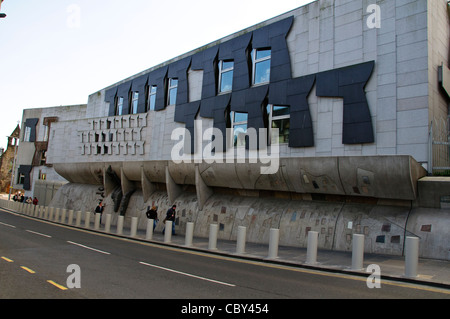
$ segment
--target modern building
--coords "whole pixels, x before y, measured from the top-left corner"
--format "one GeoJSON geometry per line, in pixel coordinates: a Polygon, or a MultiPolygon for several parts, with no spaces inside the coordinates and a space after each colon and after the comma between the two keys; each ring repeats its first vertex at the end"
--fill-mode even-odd
{"type": "Polygon", "coordinates": [[[305,247],[308,230],[319,231],[319,248],[349,251],[353,233],[366,234],[366,252],[402,254],[405,236],[414,235],[426,239],[421,245],[421,256],[449,259],[449,214],[444,208],[446,195],[450,195],[449,184],[444,181],[435,191],[428,190],[438,182],[427,177],[434,172],[444,172],[448,164],[448,153],[439,156],[447,163],[437,165],[438,156],[432,150],[448,140],[448,124],[444,142],[435,138],[437,123],[448,123],[450,34],[449,5],[446,0],[378,0],[318,0],[167,61],[92,94],[82,116],[52,123],[46,160],[69,183],[61,187],[51,204],[56,207],[92,211],[100,198],[106,203],[106,212],[113,214],[113,221],[121,214],[129,221],[132,216],[140,217],[140,226],[145,227],[145,211],[149,205],[156,204],[161,215],[175,202],[178,206],[177,228],[183,233],[186,222],[194,221],[196,235],[207,236],[210,222],[219,224],[219,238],[235,238],[238,225],[247,226],[247,240],[267,243],[270,228],[280,228],[280,244],[305,247]]]}

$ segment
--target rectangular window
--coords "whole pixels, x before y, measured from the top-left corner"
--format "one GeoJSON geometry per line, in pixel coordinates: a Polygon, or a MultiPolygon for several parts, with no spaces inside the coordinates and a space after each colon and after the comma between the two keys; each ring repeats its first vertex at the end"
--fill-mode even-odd
{"type": "Polygon", "coordinates": [[[174,78],[170,78],[168,82],[168,96],[167,105],[175,105],[176,103],[177,92],[178,84],[178,79],[174,78]]]}
{"type": "MultiPolygon", "coordinates": [[[[269,128],[278,129],[279,133],[279,143],[289,143],[290,114],[290,110],[289,106],[278,106],[269,104],[267,107],[267,112],[269,120],[269,128]]],[[[270,142],[272,142],[271,137],[270,138],[270,142]]]]}
{"type": "Polygon", "coordinates": [[[219,61],[219,93],[228,92],[232,90],[233,79],[234,63],[232,60],[221,60],[223,61],[219,61]]]}
{"type": "Polygon", "coordinates": [[[269,83],[270,81],[271,54],[271,49],[254,49],[252,53],[253,77],[253,84],[256,85],[256,84],[269,83]]]}
{"type": "Polygon", "coordinates": [[[31,131],[31,127],[26,126],[25,128],[23,140],[24,142],[28,142],[30,141],[31,131]]]}
{"type": "Polygon", "coordinates": [[[130,113],[133,114],[137,114],[138,112],[138,108],[139,92],[132,92],[131,104],[130,113]]]}
{"type": "Polygon", "coordinates": [[[123,101],[124,101],[123,97],[116,97],[116,110],[115,115],[119,116],[123,114],[123,101]]]}
{"type": "Polygon", "coordinates": [[[148,102],[147,111],[152,110],[152,111],[155,110],[156,99],[157,87],[158,86],[150,86],[148,90],[148,102]]]}
{"type": "Polygon", "coordinates": [[[233,146],[245,146],[245,137],[247,133],[248,114],[247,113],[237,112],[231,112],[231,117],[233,133],[233,146]]]}

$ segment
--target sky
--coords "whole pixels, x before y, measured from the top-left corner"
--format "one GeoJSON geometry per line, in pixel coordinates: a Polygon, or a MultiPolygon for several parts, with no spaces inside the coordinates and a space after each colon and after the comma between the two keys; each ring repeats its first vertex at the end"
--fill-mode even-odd
{"type": "Polygon", "coordinates": [[[23,109],[82,104],[86,104],[89,95],[133,75],[202,46],[311,2],[311,0],[229,0],[225,1],[211,0],[173,0],[169,1],[139,0],[120,1],[116,0],[4,0],[0,12],[7,14],[6,18],[0,20],[0,147],[7,148],[7,138],[21,121],[23,109]]]}

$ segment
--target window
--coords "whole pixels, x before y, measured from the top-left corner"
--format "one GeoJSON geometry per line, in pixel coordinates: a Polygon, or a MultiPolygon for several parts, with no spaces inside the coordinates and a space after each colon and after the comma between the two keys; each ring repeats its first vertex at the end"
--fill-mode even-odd
{"type": "Polygon", "coordinates": [[[123,114],[123,99],[124,101],[123,97],[116,97],[116,110],[115,115],[119,116],[123,114]]]}
{"type": "Polygon", "coordinates": [[[19,173],[18,178],[18,184],[22,184],[22,186],[25,182],[25,175],[23,173],[19,173]]]}
{"type": "Polygon", "coordinates": [[[219,61],[219,93],[227,92],[232,90],[233,78],[234,62],[231,60],[222,60],[224,61],[219,61]]]}
{"type": "MultiPolygon", "coordinates": [[[[278,106],[269,104],[267,107],[267,112],[269,120],[269,128],[278,129],[279,133],[279,143],[289,143],[290,114],[290,110],[289,106],[278,106]]],[[[269,140],[271,141],[269,136],[269,140]]]]}
{"type": "Polygon", "coordinates": [[[168,96],[167,105],[175,105],[176,103],[177,91],[178,83],[178,79],[174,78],[170,78],[168,82],[168,96]]]}
{"type": "Polygon", "coordinates": [[[156,98],[157,86],[150,86],[148,90],[148,100],[147,111],[151,110],[155,110],[156,98]]]}
{"type": "Polygon", "coordinates": [[[24,142],[28,142],[30,141],[31,131],[31,127],[26,126],[25,128],[23,140],[24,142]]]}
{"type": "Polygon", "coordinates": [[[233,146],[245,146],[245,137],[247,133],[247,129],[248,115],[247,113],[237,112],[231,112],[231,116],[233,137],[233,146]]]}
{"type": "Polygon", "coordinates": [[[137,114],[138,112],[138,108],[139,92],[132,92],[131,105],[130,112],[132,114],[137,114]]]}
{"type": "Polygon", "coordinates": [[[271,56],[271,49],[254,49],[252,53],[253,77],[253,84],[257,84],[266,83],[270,82],[270,78],[271,56]]]}

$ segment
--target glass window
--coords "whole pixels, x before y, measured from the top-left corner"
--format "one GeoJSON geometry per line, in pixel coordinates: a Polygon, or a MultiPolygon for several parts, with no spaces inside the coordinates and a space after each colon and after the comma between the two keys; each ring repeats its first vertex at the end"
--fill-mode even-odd
{"type": "Polygon", "coordinates": [[[137,114],[138,112],[138,106],[139,92],[132,92],[131,109],[131,114],[137,114]]]}
{"type": "Polygon", "coordinates": [[[117,97],[116,100],[116,115],[120,116],[121,115],[123,114],[123,97],[117,97]]]}
{"type": "Polygon", "coordinates": [[[170,78],[169,80],[168,91],[168,104],[166,105],[175,105],[176,103],[177,91],[178,83],[178,79],[174,78],[170,78]]]}
{"type": "MultiPolygon", "coordinates": [[[[290,110],[289,106],[285,106],[267,105],[267,111],[269,119],[269,128],[278,129],[279,135],[279,143],[289,143],[290,115],[290,110]]],[[[270,141],[272,141],[270,135],[270,141]]]]}
{"type": "Polygon", "coordinates": [[[269,83],[270,81],[271,54],[271,49],[255,49],[252,54],[253,72],[253,84],[269,83]]]}
{"type": "Polygon", "coordinates": [[[157,87],[158,86],[152,86],[149,88],[148,105],[148,110],[155,110],[156,97],[157,87]]]}
{"type": "Polygon", "coordinates": [[[23,140],[23,141],[28,142],[30,141],[31,131],[31,127],[26,126],[25,129],[23,140]]]}
{"type": "Polygon", "coordinates": [[[232,123],[233,133],[233,146],[245,146],[245,136],[247,133],[248,114],[247,113],[237,112],[231,112],[232,123]]]}
{"type": "Polygon", "coordinates": [[[219,62],[219,93],[231,91],[232,89],[233,77],[234,65],[234,61],[229,60],[229,61],[224,60],[219,62]]]}

